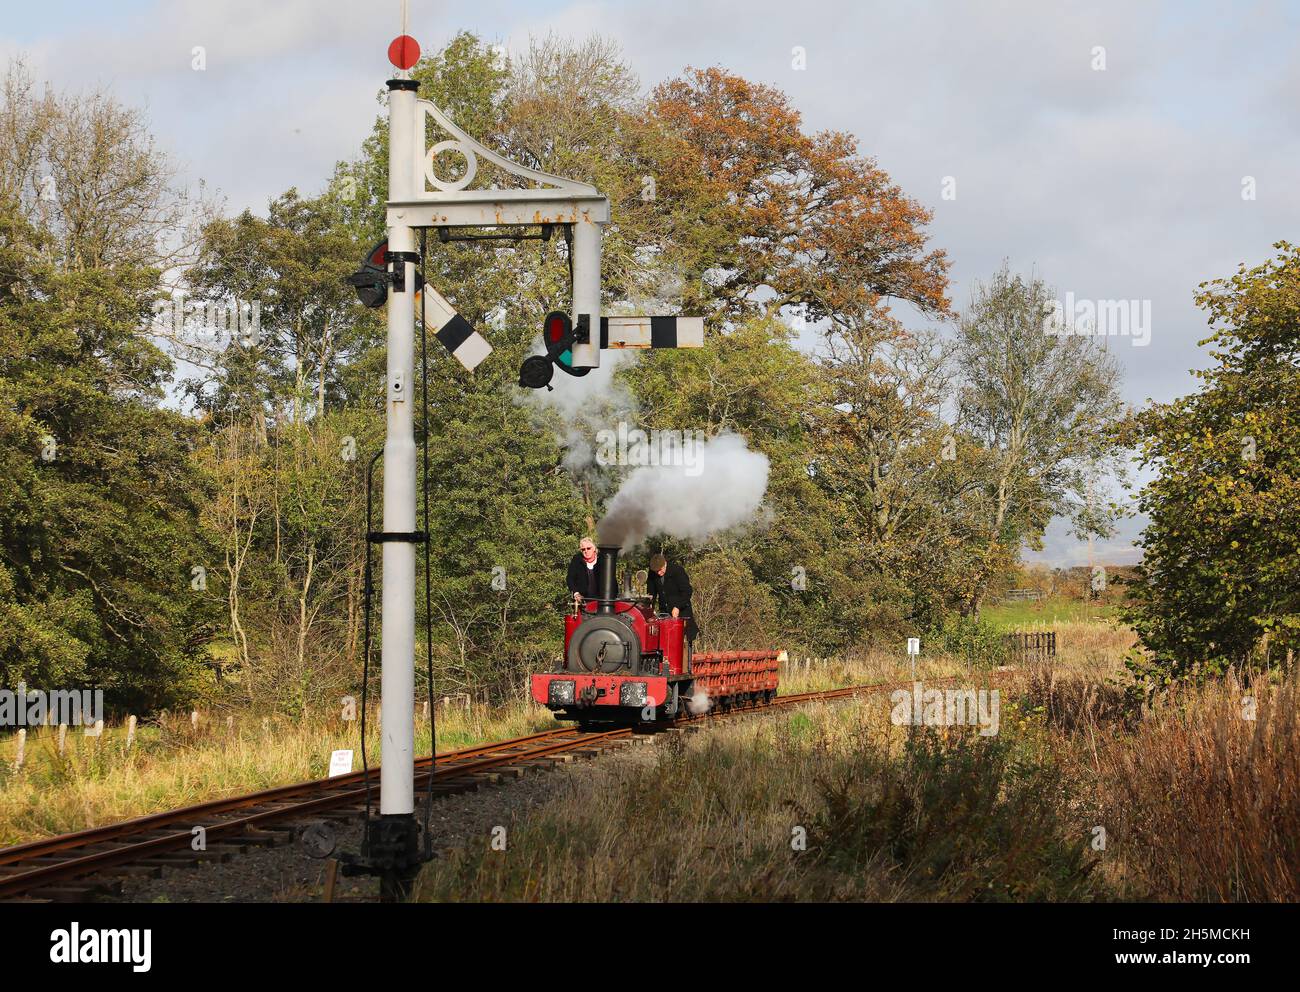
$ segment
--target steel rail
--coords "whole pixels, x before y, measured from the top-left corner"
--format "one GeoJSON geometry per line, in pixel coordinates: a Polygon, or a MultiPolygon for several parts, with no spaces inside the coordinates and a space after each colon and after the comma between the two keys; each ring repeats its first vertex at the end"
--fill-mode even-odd
{"type": "MultiPolygon", "coordinates": [[[[354,784],[365,784],[367,772],[354,772],[328,779],[307,781],[236,796],[217,799],[105,825],[0,849],[0,867],[20,861],[51,854],[70,848],[117,840],[122,837],[167,826],[177,822],[191,822],[196,819],[327,790],[339,790],[354,784]]],[[[512,739],[437,754],[436,760],[439,764],[447,762],[459,763],[484,753],[528,744],[535,741],[579,733],[573,727],[545,731],[512,739]]],[[[367,773],[372,782],[377,785],[378,764],[367,773]]],[[[417,761],[417,767],[427,767],[431,759],[424,757],[417,761]]]]}
{"type": "MultiPolygon", "coordinates": [[[[168,851],[189,846],[193,838],[191,828],[179,832],[133,842],[111,849],[86,853],[57,864],[37,866],[0,878],[0,898],[5,898],[168,851]]],[[[203,825],[208,839],[236,838],[247,831],[279,820],[292,819],[364,802],[366,794],[365,786],[338,791],[331,787],[336,780],[324,780],[315,798],[203,825]]],[[[587,747],[597,743],[631,735],[629,727],[603,733],[576,734],[569,728],[547,736],[569,735],[570,739],[546,743],[540,746],[457,763],[449,767],[434,767],[434,782],[484,772],[505,765],[587,747]]],[[[203,807],[174,811],[173,821],[196,819],[189,812],[203,807]]],[[[10,859],[5,863],[22,868],[22,862],[39,856],[29,854],[20,859],[10,859]]],[[[80,847],[95,846],[110,838],[102,837],[75,845],[80,847]]],[[[416,776],[416,785],[427,784],[428,771],[416,776]]],[[[242,809],[264,805],[264,801],[243,803],[242,809]]],[[[117,825],[139,824],[150,817],[117,825]]],[[[79,834],[51,839],[68,841],[79,834]]],[[[518,739],[501,745],[516,746],[518,739]]],[[[52,850],[69,850],[70,844],[52,850]]],[[[7,854],[18,849],[12,848],[2,853],[7,854]]]]}

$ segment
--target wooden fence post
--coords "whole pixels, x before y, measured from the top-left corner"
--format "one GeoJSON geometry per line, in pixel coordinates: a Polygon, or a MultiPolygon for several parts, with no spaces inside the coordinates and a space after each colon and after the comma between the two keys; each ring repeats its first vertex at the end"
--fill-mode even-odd
{"type": "Polygon", "coordinates": [[[27,729],[20,729],[17,733],[17,748],[14,768],[16,772],[22,769],[25,759],[25,748],[27,733],[27,729]]]}
{"type": "Polygon", "coordinates": [[[196,708],[192,711],[191,718],[192,730],[197,734],[199,723],[199,714],[196,708]]]}
{"type": "Polygon", "coordinates": [[[137,717],[134,715],[129,715],[127,722],[127,726],[126,749],[129,751],[133,745],[137,726],[137,717]]]}
{"type": "Polygon", "coordinates": [[[67,724],[60,722],[58,733],[58,753],[59,757],[63,757],[65,752],[65,745],[67,733],[67,724]]]}

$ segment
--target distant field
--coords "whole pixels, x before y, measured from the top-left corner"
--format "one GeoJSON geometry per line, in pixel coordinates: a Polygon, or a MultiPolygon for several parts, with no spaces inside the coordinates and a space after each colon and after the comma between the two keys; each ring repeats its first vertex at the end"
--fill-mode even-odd
{"type": "Polygon", "coordinates": [[[995,625],[1008,630],[1019,629],[1036,625],[1051,625],[1059,623],[1082,623],[1099,619],[1118,619],[1119,607],[1114,604],[1088,603],[1078,599],[1054,598],[1035,602],[1020,602],[1002,603],[986,607],[981,610],[981,615],[995,625]]]}

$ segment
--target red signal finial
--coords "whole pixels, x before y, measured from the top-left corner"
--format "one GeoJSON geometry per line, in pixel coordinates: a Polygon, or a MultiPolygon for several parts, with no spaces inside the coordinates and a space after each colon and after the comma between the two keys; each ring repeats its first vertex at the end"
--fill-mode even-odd
{"type": "Polygon", "coordinates": [[[388,56],[391,63],[401,70],[409,70],[416,65],[420,56],[420,48],[415,39],[408,35],[404,34],[394,39],[388,48],[388,56]]]}

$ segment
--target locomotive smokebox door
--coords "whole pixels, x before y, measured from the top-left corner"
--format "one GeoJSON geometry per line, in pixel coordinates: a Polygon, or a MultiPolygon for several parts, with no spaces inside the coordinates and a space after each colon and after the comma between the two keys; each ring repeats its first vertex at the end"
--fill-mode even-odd
{"type": "Polygon", "coordinates": [[[568,655],[568,670],[575,672],[594,672],[613,673],[621,670],[638,671],[640,666],[640,646],[634,633],[618,614],[595,614],[587,617],[575,630],[570,640],[568,655]]]}

